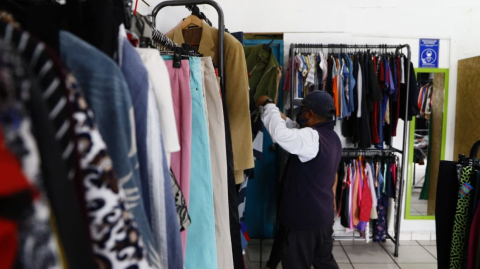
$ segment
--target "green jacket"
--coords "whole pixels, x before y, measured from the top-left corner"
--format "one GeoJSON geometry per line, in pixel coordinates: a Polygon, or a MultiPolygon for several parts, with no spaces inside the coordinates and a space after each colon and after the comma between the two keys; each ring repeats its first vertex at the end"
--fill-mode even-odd
{"type": "Polygon", "coordinates": [[[259,97],[266,95],[275,100],[277,89],[277,72],[279,64],[275,58],[274,54],[263,49],[263,44],[244,47],[247,65],[247,69],[249,76],[249,83],[250,91],[254,93],[254,100],[257,101],[259,97]]]}

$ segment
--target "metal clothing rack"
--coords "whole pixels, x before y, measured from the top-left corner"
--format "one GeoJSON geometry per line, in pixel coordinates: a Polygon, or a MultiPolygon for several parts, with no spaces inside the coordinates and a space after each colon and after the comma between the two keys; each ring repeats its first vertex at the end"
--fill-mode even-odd
{"type": "Polygon", "coordinates": [[[223,97],[225,94],[225,80],[224,57],[224,34],[225,30],[224,19],[224,14],[222,9],[218,3],[212,0],[172,0],[170,1],[165,1],[158,4],[153,10],[151,15],[152,19],[153,25],[156,26],[156,17],[159,11],[164,8],[170,6],[187,6],[196,5],[207,4],[215,8],[218,14],[218,63],[220,82],[221,89],[223,97]]]}
{"type": "MultiPolygon", "coordinates": [[[[380,154],[390,152],[394,152],[402,155],[401,161],[400,180],[398,180],[399,188],[399,192],[395,217],[394,232],[394,236],[391,236],[387,231],[387,238],[391,240],[395,245],[394,256],[398,258],[400,229],[401,225],[401,212],[403,197],[403,188],[407,175],[406,170],[408,159],[406,155],[407,151],[408,127],[407,121],[408,117],[408,110],[409,92],[407,89],[406,94],[406,105],[404,113],[405,117],[405,123],[403,135],[403,144],[402,149],[397,149],[393,148],[391,142],[388,149],[344,149],[344,152],[356,152],[361,153],[367,151],[371,152],[374,151],[380,154]]],[[[377,45],[358,45],[336,44],[290,44],[291,74],[291,88],[290,92],[291,96],[290,105],[291,116],[293,117],[294,111],[293,100],[294,102],[295,74],[295,61],[293,60],[294,54],[296,49],[305,49],[308,51],[312,51],[315,49],[338,49],[341,54],[343,50],[362,49],[376,49],[380,50],[395,49],[396,53],[405,48],[407,49],[408,66],[407,71],[406,84],[408,88],[410,80],[410,73],[411,51],[409,44],[397,45],[387,45],[383,44],[377,45]]]]}

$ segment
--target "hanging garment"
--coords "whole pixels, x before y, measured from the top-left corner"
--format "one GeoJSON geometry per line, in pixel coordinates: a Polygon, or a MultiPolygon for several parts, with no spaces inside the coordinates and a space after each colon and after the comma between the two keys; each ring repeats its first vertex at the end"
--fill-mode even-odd
{"type": "MultiPolygon", "coordinates": [[[[76,162],[74,156],[72,136],[70,132],[59,132],[68,120],[68,112],[65,106],[66,101],[60,83],[60,78],[57,72],[54,60],[52,58],[52,50],[44,44],[32,39],[29,33],[16,30],[12,25],[0,21],[0,32],[1,40],[7,40],[14,47],[18,48],[19,56],[31,67],[29,76],[38,77],[38,83],[32,86],[29,93],[30,99],[25,100],[25,105],[30,111],[34,133],[42,161],[42,169],[45,189],[49,196],[52,213],[57,217],[55,222],[59,225],[58,234],[64,245],[65,255],[69,261],[78,262],[78,268],[85,266],[94,266],[90,248],[87,237],[85,224],[82,220],[81,211],[77,204],[71,198],[76,196],[72,180],[76,177],[75,168],[76,162]],[[72,231],[79,232],[72,235],[72,231]],[[45,92],[45,98],[41,97],[45,92]],[[60,134],[55,137],[56,132],[60,134]],[[75,244],[75,239],[79,240],[75,244]]],[[[38,242],[40,245],[48,243],[48,241],[38,242]]]]}
{"type": "Polygon", "coordinates": [[[178,229],[179,223],[177,216],[177,210],[174,201],[172,183],[163,142],[162,137],[162,132],[158,108],[157,107],[155,95],[151,84],[148,93],[148,107],[147,130],[147,143],[149,146],[147,150],[148,168],[149,176],[151,179],[151,188],[154,204],[158,205],[158,211],[153,213],[152,219],[155,220],[152,225],[159,235],[159,247],[160,259],[162,266],[179,269],[183,268],[182,246],[181,243],[180,230],[178,229]]]}
{"type": "Polygon", "coordinates": [[[466,166],[462,168],[460,186],[458,194],[458,200],[456,208],[455,220],[453,229],[452,242],[450,256],[450,268],[459,269],[464,267],[467,247],[467,234],[469,230],[468,226],[469,220],[469,207],[472,199],[472,192],[465,192],[463,188],[467,184],[471,184],[472,170],[472,166],[466,166]]]}
{"type": "Polygon", "coordinates": [[[468,262],[467,267],[468,269],[472,269],[476,268],[477,262],[479,258],[477,254],[479,250],[480,228],[480,206],[476,211],[474,215],[474,218],[471,227],[471,229],[469,237],[468,258],[468,262]]]}
{"type": "Polygon", "coordinates": [[[348,54],[347,53],[346,58],[348,61],[349,78],[348,82],[349,96],[349,108],[348,106],[349,116],[350,116],[356,111],[355,108],[356,103],[355,102],[355,97],[356,95],[354,91],[356,84],[356,80],[354,76],[354,63],[348,54]]]}
{"type": "Polygon", "coordinates": [[[359,93],[359,99],[362,101],[359,105],[359,111],[361,111],[361,116],[359,116],[358,126],[357,128],[359,129],[358,148],[362,149],[365,148],[369,148],[371,145],[370,118],[370,114],[368,110],[367,101],[367,94],[368,90],[367,81],[366,63],[363,57],[360,56],[359,63],[358,84],[357,82],[359,93]]]}
{"type": "Polygon", "coordinates": [[[273,99],[275,99],[277,91],[276,81],[277,75],[277,69],[279,65],[272,51],[268,51],[264,49],[264,45],[260,44],[255,46],[248,46],[244,47],[245,54],[248,73],[248,79],[250,90],[253,94],[253,99],[256,103],[259,97],[266,95],[273,99]]]}
{"type": "Polygon", "coordinates": [[[333,85],[334,71],[334,67],[333,69],[334,62],[332,57],[327,57],[327,65],[328,69],[326,79],[325,91],[326,91],[333,97],[335,96],[333,90],[333,85]]]}
{"type": "Polygon", "coordinates": [[[26,268],[60,267],[62,262],[60,255],[60,246],[54,236],[54,232],[50,225],[51,211],[43,183],[45,179],[42,174],[39,148],[32,132],[32,121],[24,104],[34,87],[39,92],[40,84],[31,71],[25,64],[19,52],[13,50],[10,44],[0,41],[0,70],[3,75],[0,81],[0,131],[0,192],[0,240],[2,240],[0,266],[2,268],[13,268],[15,264],[19,267],[26,268]]]}
{"type": "Polygon", "coordinates": [[[140,173],[141,189],[144,207],[157,245],[159,244],[159,237],[158,232],[153,226],[152,215],[161,210],[154,203],[150,190],[152,183],[148,173],[147,154],[147,138],[146,140],[147,131],[148,90],[149,88],[148,73],[140,57],[136,51],[126,38],[123,38],[123,44],[121,53],[122,55],[120,63],[120,67],[128,87],[131,99],[135,124],[135,141],[137,150],[138,162],[138,169],[140,173]]]}
{"type": "Polygon", "coordinates": [[[208,112],[208,123],[210,146],[210,154],[212,171],[213,189],[213,193],[215,216],[215,230],[217,250],[218,268],[223,268],[227,269],[233,267],[233,261],[229,219],[227,175],[227,162],[226,155],[223,110],[219,89],[212,61],[210,57],[202,57],[203,88],[205,93],[206,101],[205,107],[208,112]]]}
{"type": "Polygon", "coordinates": [[[370,163],[367,163],[366,166],[366,176],[368,180],[368,186],[369,186],[372,199],[372,208],[370,216],[370,219],[375,220],[378,218],[377,209],[377,205],[378,201],[375,189],[375,185],[374,183],[373,176],[372,167],[370,163]]]}
{"type": "MultiPolygon", "coordinates": [[[[15,203],[15,211],[23,213],[30,209],[30,204],[33,199],[33,191],[29,183],[23,173],[19,162],[16,156],[8,149],[3,137],[2,127],[0,129],[0,167],[2,171],[0,185],[0,200],[2,207],[12,206],[6,203],[15,203]]],[[[13,213],[0,211],[0,237],[2,241],[0,266],[3,268],[14,268],[16,261],[20,254],[20,264],[25,264],[23,252],[21,243],[25,243],[23,240],[19,241],[19,229],[21,218],[21,214],[14,215],[13,213]]],[[[57,266],[60,264],[55,264],[55,256],[49,256],[50,260],[38,260],[48,266],[57,266]]],[[[0,68],[3,72],[7,73],[5,63],[1,62],[0,68]]],[[[3,87],[3,83],[7,83],[7,81],[0,81],[3,87]]],[[[37,255],[31,258],[37,259],[37,255]]],[[[4,129],[4,122],[1,122],[4,129]]],[[[2,104],[2,109],[6,108],[2,104]]],[[[8,81],[11,83],[14,81],[8,81]]]]}
{"type": "Polygon", "coordinates": [[[126,195],[111,166],[111,160],[104,142],[97,128],[96,122],[93,111],[89,109],[76,80],[70,73],[65,76],[65,83],[68,93],[68,101],[73,113],[71,120],[74,127],[77,153],[80,159],[80,173],[84,176],[82,184],[85,190],[85,200],[88,213],[90,236],[95,260],[100,267],[123,267],[136,266],[140,268],[151,268],[146,258],[146,248],[142,236],[139,232],[137,224],[132,213],[128,209],[126,195]],[[120,259],[121,253],[125,246],[133,247],[138,250],[120,259]],[[106,218],[113,218],[106,222],[106,218]],[[132,238],[132,234],[137,235],[132,238]]]}
{"type": "Polygon", "coordinates": [[[210,149],[207,122],[205,111],[204,94],[202,82],[201,59],[197,57],[190,57],[190,84],[192,108],[191,115],[192,122],[191,159],[191,177],[190,186],[193,191],[190,195],[189,213],[193,221],[188,230],[189,234],[187,241],[185,260],[185,268],[191,268],[197,267],[202,268],[218,268],[215,229],[214,202],[212,180],[212,171],[210,157],[210,149]]]}
{"type": "Polygon", "coordinates": [[[360,174],[360,166],[359,168],[358,163],[355,159],[355,170],[356,176],[353,177],[354,179],[352,191],[352,215],[353,227],[357,226],[360,220],[360,213],[359,200],[360,182],[361,181],[360,174]]]}
{"type": "Polygon", "coordinates": [[[181,190],[178,182],[175,177],[172,170],[170,168],[170,176],[173,188],[173,192],[175,199],[175,204],[177,212],[177,216],[179,224],[179,230],[182,232],[186,230],[189,226],[191,224],[191,220],[189,214],[188,216],[188,211],[185,199],[181,190]]]}
{"type": "Polygon", "coordinates": [[[333,98],[335,106],[336,111],[336,115],[338,118],[341,114],[340,105],[340,94],[338,86],[339,74],[338,76],[339,71],[338,62],[332,55],[331,58],[333,63],[332,70],[332,84],[333,98]]]}
{"type": "Polygon", "coordinates": [[[375,222],[375,226],[373,228],[373,241],[376,242],[380,242],[386,239],[388,230],[386,216],[389,205],[388,197],[384,196],[382,196],[378,201],[377,212],[378,210],[378,218],[375,222]]]}
{"type": "Polygon", "coordinates": [[[180,146],[177,131],[176,121],[172,120],[175,116],[173,106],[172,94],[168,70],[163,59],[159,54],[157,49],[137,48],[137,50],[148,72],[149,80],[152,86],[154,92],[159,113],[160,123],[162,132],[162,136],[165,148],[168,168],[170,167],[171,161],[171,153],[180,151],[180,146]]]}
{"type": "MultiPolygon", "coordinates": [[[[191,210],[189,206],[190,197],[191,171],[192,137],[192,99],[190,89],[190,69],[188,60],[181,60],[181,68],[173,68],[173,60],[167,60],[166,65],[169,72],[172,91],[172,97],[174,105],[175,117],[181,150],[172,154],[171,164],[172,170],[177,180],[184,195],[185,200],[191,217],[191,210]]],[[[187,236],[187,231],[181,232],[183,252],[185,256],[185,251],[187,236]]],[[[196,221],[192,217],[192,222],[196,221]]]]}
{"type": "Polygon", "coordinates": [[[362,163],[362,159],[359,160],[360,167],[360,171],[359,171],[361,175],[363,183],[362,190],[362,198],[360,204],[360,215],[359,217],[360,221],[358,227],[358,229],[362,232],[364,232],[367,227],[368,222],[369,223],[372,210],[373,201],[372,198],[368,181],[363,164],[362,163]]]}
{"type": "MultiPolygon", "coordinates": [[[[243,175],[243,170],[251,169],[254,165],[249,105],[248,73],[243,46],[230,34],[226,33],[224,38],[225,50],[225,87],[226,99],[232,139],[232,145],[234,157],[234,167],[235,171],[242,171],[236,173],[236,183],[239,184],[244,180],[243,175]]],[[[202,27],[202,36],[198,50],[202,54],[206,57],[212,57],[214,63],[218,64],[218,30],[203,22],[202,27]]],[[[178,44],[185,43],[181,27],[177,27],[173,33],[168,37],[178,44]]]]}
{"type": "Polygon", "coordinates": [[[120,70],[114,62],[103,54],[88,44],[67,32],[61,31],[61,57],[66,66],[73,72],[85,94],[88,103],[96,116],[100,133],[106,144],[113,162],[113,167],[123,185],[130,206],[139,227],[140,234],[144,236],[145,244],[149,253],[148,258],[150,262],[157,261],[158,255],[158,249],[149,224],[142,197],[140,176],[137,166],[138,162],[136,152],[134,125],[134,114],[128,87],[120,70]]]}
{"type": "Polygon", "coordinates": [[[400,118],[405,120],[405,112],[407,108],[408,110],[408,121],[411,121],[412,117],[419,115],[420,110],[416,104],[416,99],[418,96],[418,90],[416,78],[415,74],[415,70],[412,63],[408,61],[405,57],[401,57],[405,64],[403,65],[404,71],[405,81],[406,81],[408,69],[408,66],[410,66],[409,85],[403,84],[401,88],[400,103],[400,118]],[[408,108],[406,106],[406,94],[407,90],[409,93],[408,108]]]}

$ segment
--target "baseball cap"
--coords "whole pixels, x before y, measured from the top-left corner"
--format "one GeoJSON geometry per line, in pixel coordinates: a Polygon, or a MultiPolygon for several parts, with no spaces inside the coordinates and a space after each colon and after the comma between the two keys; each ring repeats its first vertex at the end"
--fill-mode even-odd
{"type": "Polygon", "coordinates": [[[334,102],[332,96],[328,93],[324,91],[317,90],[310,93],[302,99],[296,99],[292,102],[294,106],[306,106],[316,114],[328,118],[332,118],[335,114],[335,107],[334,102]]]}

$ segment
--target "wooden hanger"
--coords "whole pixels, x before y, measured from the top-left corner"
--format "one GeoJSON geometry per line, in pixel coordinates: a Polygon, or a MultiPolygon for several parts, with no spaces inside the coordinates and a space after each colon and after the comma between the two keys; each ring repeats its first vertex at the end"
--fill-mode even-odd
{"type": "Polygon", "coordinates": [[[185,29],[189,27],[190,26],[197,26],[201,28],[203,25],[202,20],[195,15],[191,15],[187,17],[186,17],[182,23],[181,28],[181,29],[185,29]]]}

